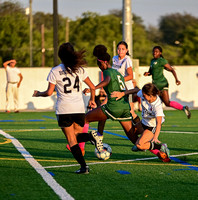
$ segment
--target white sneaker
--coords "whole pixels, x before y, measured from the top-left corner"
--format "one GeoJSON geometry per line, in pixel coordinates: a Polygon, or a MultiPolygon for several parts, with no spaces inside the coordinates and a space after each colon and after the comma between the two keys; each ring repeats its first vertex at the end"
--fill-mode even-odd
{"type": "Polygon", "coordinates": [[[99,152],[102,152],[103,150],[103,143],[101,139],[99,137],[96,131],[91,131],[90,133],[92,137],[91,142],[94,146],[95,144],[95,146],[99,152]]]}

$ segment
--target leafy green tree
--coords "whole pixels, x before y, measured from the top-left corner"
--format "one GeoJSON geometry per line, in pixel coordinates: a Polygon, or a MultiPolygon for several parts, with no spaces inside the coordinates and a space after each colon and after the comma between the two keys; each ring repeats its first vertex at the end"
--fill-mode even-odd
{"type": "Polygon", "coordinates": [[[198,24],[193,25],[195,26],[187,26],[184,32],[184,37],[182,47],[182,63],[185,64],[197,65],[198,63],[198,45],[197,47],[198,41],[198,24]]]}
{"type": "Polygon", "coordinates": [[[9,59],[13,58],[17,60],[18,64],[18,65],[23,66],[27,65],[28,61],[28,43],[29,40],[28,35],[28,20],[24,13],[24,10],[19,6],[21,5],[17,3],[15,4],[9,2],[5,2],[1,4],[0,5],[0,14],[1,20],[0,18],[1,23],[0,30],[0,46],[1,58],[2,62],[4,62],[9,59]]]}
{"type": "Polygon", "coordinates": [[[121,40],[121,29],[120,18],[113,15],[100,16],[96,13],[86,12],[87,13],[83,13],[82,18],[77,19],[76,21],[71,23],[70,31],[70,42],[74,44],[77,49],[82,49],[82,48],[86,49],[87,53],[87,57],[88,65],[91,66],[96,66],[96,62],[95,59],[92,54],[93,49],[95,45],[100,44],[104,44],[108,49],[109,54],[112,56],[113,50],[113,41],[117,42],[121,40]]]}
{"type": "Polygon", "coordinates": [[[177,45],[178,42],[183,43],[184,37],[185,37],[184,32],[187,26],[193,26],[193,25],[198,23],[198,18],[191,16],[193,15],[188,14],[184,14],[176,13],[177,14],[173,14],[162,16],[159,23],[159,30],[161,31],[162,35],[162,42],[163,42],[170,45],[177,45]]]}
{"type": "MultiPolygon", "coordinates": [[[[164,54],[171,64],[197,64],[198,58],[197,54],[198,50],[196,45],[198,41],[197,37],[198,33],[198,18],[194,17],[189,14],[176,14],[162,16],[160,20],[159,27],[151,27],[145,28],[141,17],[134,14],[133,17],[133,24],[132,28],[133,34],[133,58],[140,60],[140,65],[148,65],[152,56],[152,48],[156,45],[161,45],[164,50],[164,54]]],[[[74,45],[76,50],[85,49],[87,52],[87,56],[88,66],[96,66],[96,61],[92,54],[94,46],[98,44],[104,44],[108,49],[109,54],[113,57],[113,43],[117,43],[122,40],[122,10],[111,10],[108,15],[99,16],[99,14],[91,12],[86,12],[80,17],[75,20],[70,20],[69,37],[69,41],[74,45]]],[[[0,30],[0,64],[6,60],[13,58],[18,61],[18,65],[26,67],[29,66],[30,53],[29,50],[29,21],[28,16],[25,15],[25,9],[17,2],[6,1],[0,4],[0,19],[1,23],[0,30]]],[[[38,12],[33,15],[33,66],[41,66],[41,58],[42,54],[41,47],[42,40],[41,35],[41,25],[44,24],[45,28],[45,56],[46,66],[53,66],[53,15],[48,13],[38,12]]],[[[59,14],[58,27],[59,44],[65,42],[66,24],[66,19],[59,14]]]]}

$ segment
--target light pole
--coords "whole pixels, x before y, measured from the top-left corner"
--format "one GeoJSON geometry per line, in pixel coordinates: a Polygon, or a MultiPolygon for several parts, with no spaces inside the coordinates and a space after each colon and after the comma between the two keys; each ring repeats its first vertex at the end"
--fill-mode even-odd
{"type": "Polygon", "coordinates": [[[30,67],[34,66],[33,65],[33,56],[32,52],[33,46],[32,48],[33,45],[33,41],[32,43],[33,39],[32,33],[33,27],[33,23],[32,8],[32,0],[29,0],[29,16],[30,30],[30,67]]]}
{"type": "Polygon", "coordinates": [[[123,10],[122,23],[122,27],[123,39],[126,43],[127,42],[130,55],[131,55],[131,58],[133,58],[133,51],[132,34],[132,17],[131,4],[131,0],[123,0],[123,7],[122,12],[123,10]]]}
{"type": "Polygon", "coordinates": [[[53,0],[53,38],[54,54],[54,66],[58,65],[58,11],[57,4],[57,0],[53,0]]]}

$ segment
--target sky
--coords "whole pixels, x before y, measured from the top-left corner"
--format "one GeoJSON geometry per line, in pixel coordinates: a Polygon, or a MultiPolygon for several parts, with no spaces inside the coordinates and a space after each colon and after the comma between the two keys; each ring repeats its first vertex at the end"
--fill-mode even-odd
{"type": "MultiPolygon", "coordinates": [[[[190,14],[198,18],[198,0],[131,0],[132,4],[132,13],[136,14],[136,15],[141,17],[145,26],[154,25],[152,26],[157,26],[159,21],[160,17],[168,14],[179,13],[183,14],[186,13],[190,14]]],[[[101,15],[105,15],[109,13],[110,10],[117,9],[122,9],[122,4],[123,0],[58,0],[58,13],[65,17],[69,17],[70,19],[74,20],[78,17],[80,17],[82,13],[88,11],[95,12],[101,15]]],[[[41,11],[45,13],[53,13],[53,0],[32,0],[32,8],[33,12],[41,11]]],[[[29,7],[29,0],[17,0],[24,8],[29,7]]],[[[0,0],[1,3],[4,0],[0,0]]],[[[16,2],[16,0],[11,1],[16,2]]]]}

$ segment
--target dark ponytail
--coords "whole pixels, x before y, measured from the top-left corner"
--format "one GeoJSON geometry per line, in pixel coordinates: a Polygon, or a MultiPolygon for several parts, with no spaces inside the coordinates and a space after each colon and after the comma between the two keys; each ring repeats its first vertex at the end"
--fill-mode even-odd
{"type": "Polygon", "coordinates": [[[74,51],[74,48],[71,43],[63,43],[59,48],[58,55],[64,65],[67,72],[71,74],[77,72],[80,67],[81,69],[83,65],[86,65],[85,56],[86,55],[84,55],[86,51],[84,50],[82,50],[78,52],[74,51]]]}

